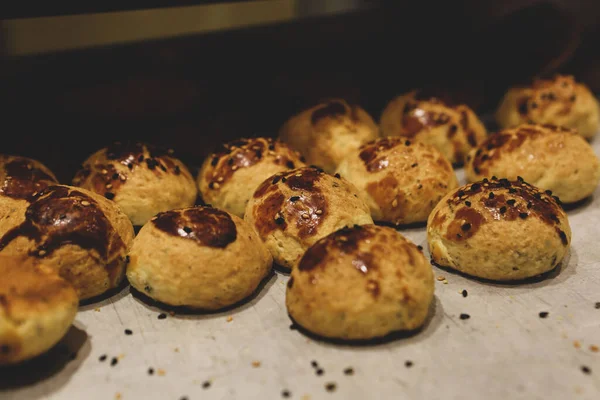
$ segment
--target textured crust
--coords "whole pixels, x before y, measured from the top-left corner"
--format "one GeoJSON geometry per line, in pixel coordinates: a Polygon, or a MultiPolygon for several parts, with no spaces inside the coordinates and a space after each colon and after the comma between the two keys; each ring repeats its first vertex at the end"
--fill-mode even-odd
{"type": "Polygon", "coordinates": [[[197,178],[198,187],[205,202],[238,216],[243,217],[246,206],[257,187],[267,178],[277,173],[304,166],[301,155],[282,142],[267,138],[255,138],[249,139],[243,138],[223,145],[205,160],[197,178]]]}
{"type": "Polygon", "coordinates": [[[503,281],[523,279],[539,275],[556,267],[567,253],[571,242],[571,231],[567,217],[556,198],[535,188],[522,180],[510,181],[503,179],[486,180],[466,185],[448,194],[436,207],[430,215],[427,226],[428,242],[433,261],[440,265],[453,268],[470,275],[486,279],[503,281]]]}
{"type": "Polygon", "coordinates": [[[363,144],[375,139],[380,136],[379,129],[370,115],[359,106],[349,104],[343,100],[335,99],[317,105],[294,116],[288,120],[280,130],[280,139],[305,156],[308,164],[319,166],[329,173],[333,173],[341,160],[349,153],[355,151],[363,144]]]}
{"type": "Polygon", "coordinates": [[[345,226],[373,224],[368,205],[359,197],[357,189],[348,181],[326,174],[323,170],[307,167],[277,174],[264,181],[259,187],[248,204],[244,219],[254,227],[279,265],[289,268],[294,266],[306,250],[319,239],[345,226]]]}
{"type": "Polygon", "coordinates": [[[364,145],[357,151],[347,156],[338,167],[337,173],[354,184],[365,201],[370,207],[372,218],[376,221],[382,221],[398,224],[406,224],[426,221],[432,209],[447,192],[457,187],[458,183],[450,162],[433,146],[398,137],[386,137],[364,145]]]}
{"type": "Polygon", "coordinates": [[[193,206],[197,197],[196,185],[192,176],[189,171],[182,162],[172,156],[172,151],[164,151],[144,143],[123,143],[117,142],[108,147],[101,149],[89,157],[83,164],[82,168],[73,179],[73,184],[95,192],[116,202],[124,213],[128,216],[134,225],[141,226],[157,213],[173,209],[193,206]]]}
{"type": "Polygon", "coordinates": [[[466,172],[467,178],[472,182],[493,176],[515,180],[519,176],[540,189],[551,191],[565,203],[572,203],[592,195],[600,179],[600,163],[591,146],[573,130],[547,125],[521,125],[515,128],[504,130],[494,134],[470,153],[467,159],[466,172]]]}
{"type": "Polygon", "coordinates": [[[475,113],[467,106],[462,104],[456,105],[451,105],[420,91],[413,91],[397,97],[388,104],[382,113],[380,120],[381,130],[384,136],[400,136],[430,144],[436,147],[452,164],[463,164],[465,157],[472,148],[476,146],[486,138],[486,129],[475,113]]]}
{"type": "MultiPolygon", "coordinates": [[[[85,299],[99,295],[111,288],[118,286],[124,276],[126,261],[126,255],[132,243],[134,234],[133,227],[126,215],[119,210],[115,203],[84,189],[61,185],[48,186],[34,198],[26,209],[2,207],[0,209],[9,213],[0,216],[0,253],[4,255],[22,255],[34,259],[41,259],[45,265],[55,270],[75,287],[80,298],[85,299]]],[[[0,197],[0,205],[4,198],[0,197]]]]}
{"type": "Polygon", "coordinates": [[[496,119],[501,128],[508,128],[527,123],[550,124],[575,129],[583,137],[589,139],[593,137],[598,130],[600,121],[600,111],[598,101],[586,86],[576,82],[572,76],[564,76],[558,75],[551,79],[545,80],[535,80],[529,87],[517,87],[509,89],[505,95],[496,113],[496,119]]]}
{"type": "Polygon", "coordinates": [[[423,325],[433,298],[434,286],[432,268],[418,247],[391,228],[367,225],[342,229],[327,236],[308,249],[297,267],[292,271],[287,290],[286,303],[289,314],[299,324],[310,331],[325,337],[347,339],[370,339],[383,336],[395,331],[417,329],[423,325]]]}
{"type": "Polygon", "coordinates": [[[31,258],[0,256],[0,365],[17,363],[34,357],[47,351],[59,341],[67,331],[75,317],[78,306],[78,298],[74,289],[63,279],[58,276],[52,269],[41,265],[37,265],[31,258]]]}
{"type": "Polygon", "coordinates": [[[195,208],[175,210],[159,214],[142,228],[135,240],[130,255],[130,261],[127,271],[127,276],[132,286],[152,298],[172,306],[185,306],[198,309],[215,310],[232,305],[251,295],[271,269],[272,257],[256,233],[246,222],[234,215],[209,207],[195,207],[195,208]]]}

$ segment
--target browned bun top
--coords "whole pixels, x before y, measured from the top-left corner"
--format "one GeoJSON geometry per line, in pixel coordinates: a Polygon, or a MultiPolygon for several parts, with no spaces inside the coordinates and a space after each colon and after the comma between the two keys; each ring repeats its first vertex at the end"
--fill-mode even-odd
{"type": "Polygon", "coordinates": [[[261,184],[254,194],[254,198],[265,198],[255,211],[257,216],[256,227],[260,235],[264,236],[272,231],[285,229],[288,225],[295,224],[298,230],[298,234],[301,238],[314,235],[329,212],[328,202],[319,183],[328,180],[334,180],[338,179],[327,174],[321,169],[314,167],[305,167],[294,170],[278,173],[261,184]],[[280,187],[286,188],[297,194],[287,197],[280,187]],[[285,209],[286,219],[280,212],[285,209]]]}
{"type": "MultiPolygon", "coordinates": [[[[35,242],[35,246],[30,251],[31,256],[41,258],[47,257],[60,247],[68,244],[72,244],[88,250],[94,250],[89,254],[108,264],[112,259],[114,254],[123,250],[127,247],[97,201],[90,196],[77,189],[66,186],[50,186],[34,196],[25,213],[25,221],[7,232],[0,239],[0,251],[18,237],[25,237],[35,242]]],[[[111,270],[111,264],[106,267],[111,270]]],[[[114,268],[119,266],[116,262],[114,268]]]]}
{"type": "Polygon", "coordinates": [[[313,110],[311,114],[311,123],[315,126],[321,123],[324,123],[331,120],[340,121],[341,117],[348,116],[351,120],[356,121],[360,120],[358,113],[358,106],[349,105],[345,100],[339,99],[325,99],[317,106],[313,110]]]}
{"type": "MultiPolygon", "coordinates": [[[[503,154],[510,153],[518,149],[526,139],[533,139],[543,135],[553,134],[559,132],[573,135],[577,135],[575,131],[570,129],[549,124],[538,125],[526,124],[517,127],[503,130],[491,135],[482,143],[479,146],[473,157],[472,165],[473,171],[477,174],[487,174],[487,167],[491,166],[503,154]]],[[[467,161],[471,156],[469,154],[467,161]]]]}
{"type": "Polygon", "coordinates": [[[160,213],[151,220],[152,224],[158,229],[170,235],[176,236],[195,241],[204,246],[220,248],[224,248],[237,239],[237,231],[235,223],[229,214],[223,211],[210,207],[195,207],[186,209],[174,210],[160,213]]]}
{"type": "Polygon", "coordinates": [[[569,114],[577,98],[577,84],[573,76],[556,75],[550,79],[536,79],[528,89],[531,89],[530,93],[521,97],[517,102],[517,107],[520,115],[526,117],[531,110],[543,111],[547,107],[552,104],[558,104],[562,105],[562,109],[558,115],[565,115],[569,114]]]}
{"type": "MultiPolygon", "coordinates": [[[[459,242],[472,237],[484,224],[495,221],[515,221],[535,218],[554,228],[562,243],[566,246],[569,240],[566,234],[561,228],[562,224],[567,218],[561,206],[560,200],[549,191],[544,192],[529,184],[521,178],[515,181],[493,177],[491,181],[487,179],[461,187],[448,197],[447,203],[453,214],[453,219],[447,229],[446,239],[459,242]]],[[[432,226],[440,225],[445,222],[447,216],[438,211],[433,217],[432,226]]]]}
{"type": "Polygon", "coordinates": [[[13,198],[29,200],[34,194],[44,189],[49,185],[58,183],[57,179],[50,170],[38,161],[24,157],[14,156],[0,155],[0,194],[13,198]]]}
{"type": "Polygon", "coordinates": [[[174,151],[170,149],[165,149],[141,142],[115,142],[108,147],[99,151],[87,159],[80,170],[76,174],[72,183],[77,186],[83,186],[84,182],[89,181],[88,187],[96,193],[103,195],[112,200],[116,192],[127,180],[129,175],[139,168],[151,170],[159,177],[168,174],[177,175],[190,174],[185,168],[181,168],[179,162],[173,157],[174,151]],[[127,168],[116,168],[117,163],[127,168]]]}
{"type": "Polygon", "coordinates": [[[208,185],[209,189],[217,190],[233,176],[235,172],[254,165],[266,160],[278,165],[291,169],[296,168],[304,162],[303,158],[299,153],[294,151],[286,144],[271,138],[257,137],[259,138],[243,138],[221,145],[209,158],[212,171],[211,175],[212,179],[208,185]]]}

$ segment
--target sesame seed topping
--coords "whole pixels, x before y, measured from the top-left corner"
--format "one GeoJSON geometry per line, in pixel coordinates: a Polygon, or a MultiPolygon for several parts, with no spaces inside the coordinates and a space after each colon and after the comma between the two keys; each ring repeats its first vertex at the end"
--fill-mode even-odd
{"type": "Polygon", "coordinates": [[[108,172],[106,169],[102,169],[101,172],[101,174],[105,175],[109,173],[108,172]]]}
{"type": "Polygon", "coordinates": [[[405,362],[405,367],[409,368],[413,366],[414,365],[412,361],[408,360],[406,361],[405,362]]]}
{"type": "Polygon", "coordinates": [[[339,179],[340,177],[341,179],[341,175],[338,173],[337,172],[334,176],[334,177],[339,179]]]}
{"type": "Polygon", "coordinates": [[[335,383],[330,382],[325,385],[325,387],[328,392],[332,392],[336,390],[337,386],[335,383]]]}
{"type": "Polygon", "coordinates": [[[131,335],[133,334],[132,330],[128,329],[125,329],[124,332],[126,335],[131,335]]]}
{"type": "Polygon", "coordinates": [[[224,178],[222,177],[220,177],[216,180],[219,182],[223,182],[224,180],[224,178]]]}
{"type": "Polygon", "coordinates": [[[543,312],[539,312],[539,317],[543,319],[548,317],[549,313],[544,311],[543,312]]]}
{"type": "Polygon", "coordinates": [[[519,217],[522,219],[526,219],[527,218],[529,214],[527,213],[519,213],[519,217]]]}
{"type": "Polygon", "coordinates": [[[471,229],[471,225],[470,223],[466,223],[462,225],[461,228],[463,231],[467,231],[471,229]]]}
{"type": "Polygon", "coordinates": [[[315,214],[320,215],[322,215],[323,211],[321,210],[317,210],[316,209],[315,214]]]}
{"type": "Polygon", "coordinates": [[[110,184],[106,184],[106,189],[110,189],[114,186],[113,185],[109,183],[110,184]]]}
{"type": "Polygon", "coordinates": [[[281,178],[280,176],[275,176],[272,180],[272,184],[277,184],[281,178]]]}
{"type": "Polygon", "coordinates": [[[110,200],[113,200],[115,196],[115,194],[111,192],[106,192],[105,195],[106,198],[110,200]]]}
{"type": "Polygon", "coordinates": [[[506,203],[511,206],[514,206],[516,202],[516,200],[514,199],[508,199],[506,203]]]}
{"type": "Polygon", "coordinates": [[[214,189],[218,189],[220,188],[220,184],[216,182],[214,182],[213,185],[214,189]]]}
{"type": "Polygon", "coordinates": [[[394,199],[392,203],[392,207],[394,208],[398,206],[398,200],[396,199],[394,199]]]}
{"type": "Polygon", "coordinates": [[[99,361],[102,362],[103,362],[107,359],[107,355],[105,353],[103,356],[102,354],[99,358],[99,361]]]}
{"type": "Polygon", "coordinates": [[[465,201],[465,205],[468,207],[471,207],[471,202],[469,201],[465,201]]]}
{"type": "Polygon", "coordinates": [[[490,198],[488,199],[493,199],[495,196],[493,192],[490,192],[488,197],[490,198]]]}
{"type": "Polygon", "coordinates": [[[83,200],[82,202],[81,200],[81,205],[85,206],[89,206],[90,204],[91,203],[85,200],[83,200]]]}
{"type": "Polygon", "coordinates": [[[463,289],[461,293],[464,298],[466,298],[468,295],[468,293],[466,289],[463,289]]]}
{"type": "Polygon", "coordinates": [[[300,196],[292,196],[289,200],[289,201],[294,202],[298,201],[299,199],[300,201],[300,196]]]}
{"type": "Polygon", "coordinates": [[[507,207],[505,206],[501,206],[499,210],[500,214],[504,214],[507,210],[507,207]]]}
{"type": "Polygon", "coordinates": [[[470,319],[470,315],[465,313],[461,313],[459,317],[461,320],[465,320],[470,319]]]}
{"type": "Polygon", "coordinates": [[[307,213],[303,213],[302,216],[303,219],[309,219],[310,217],[311,216],[307,213]]]}
{"type": "Polygon", "coordinates": [[[354,369],[350,367],[347,368],[343,370],[345,371],[343,371],[345,375],[353,375],[354,373],[354,369]]]}

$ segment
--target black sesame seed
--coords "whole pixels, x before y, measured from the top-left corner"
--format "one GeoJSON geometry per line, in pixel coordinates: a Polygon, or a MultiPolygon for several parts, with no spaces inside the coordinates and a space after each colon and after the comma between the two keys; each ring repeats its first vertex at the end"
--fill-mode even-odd
{"type": "Polygon", "coordinates": [[[152,375],[154,374],[154,370],[153,368],[149,368],[147,372],[149,374],[147,375],[152,375]]]}
{"type": "Polygon", "coordinates": [[[272,179],[272,183],[273,185],[278,183],[281,178],[280,176],[276,176],[272,179]]]}
{"type": "Polygon", "coordinates": [[[491,179],[493,180],[497,180],[499,179],[495,176],[492,176],[491,179]]]}
{"type": "Polygon", "coordinates": [[[333,176],[336,178],[340,179],[341,177],[342,176],[338,173],[337,173],[333,176]]]}
{"type": "Polygon", "coordinates": [[[318,368],[316,371],[316,375],[321,376],[324,374],[324,370],[322,368],[318,368]]]}
{"type": "Polygon", "coordinates": [[[208,186],[210,190],[211,189],[214,189],[214,182],[210,182],[208,186]]]}
{"type": "Polygon", "coordinates": [[[281,177],[281,182],[284,183],[287,181],[287,178],[283,177],[282,179],[281,177]]]}
{"type": "Polygon", "coordinates": [[[493,192],[490,192],[488,197],[490,198],[488,199],[493,199],[495,196],[493,192]]]}
{"type": "Polygon", "coordinates": [[[283,217],[279,217],[275,219],[275,223],[278,225],[282,225],[285,221],[283,217]]]}
{"type": "Polygon", "coordinates": [[[299,199],[300,201],[300,196],[292,196],[289,200],[289,201],[294,202],[298,201],[299,199]]]}
{"type": "Polygon", "coordinates": [[[465,192],[461,190],[460,190],[455,194],[459,197],[461,197],[465,195],[465,192]]]}
{"type": "Polygon", "coordinates": [[[600,309],[600,302],[596,302],[595,305],[595,309],[600,309]]]}
{"type": "Polygon", "coordinates": [[[465,205],[468,207],[471,207],[471,202],[469,201],[465,201],[465,205]]]}
{"type": "Polygon", "coordinates": [[[289,398],[291,395],[290,391],[286,390],[283,390],[281,394],[283,398],[289,398]]]}
{"type": "Polygon", "coordinates": [[[127,165],[128,169],[132,170],[133,168],[133,164],[132,163],[128,163],[127,165]]]}
{"type": "Polygon", "coordinates": [[[471,229],[471,225],[470,223],[466,223],[462,225],[461,228],[463,231],[467,231],[471,229]]]}
{"type": "Polygon", "coordinates": [[[419,245],[417,246],[418,250],[423,251],[423,246],[419,245]]]}
{"type": "Polygon", "coordinates": [[[414,168],[418,166],[418,163],[413,163],[411,166],[411,168],[414,168]]]}
{"type": "MultiPolygon", "coordinates": [[[[312,362],[311,360],[311,365],[313,368],[317,368],[318,367],[318,363],[317,362],[313,360],[312,362]]],[[[600,304],[599,302],[598,304],[600,304]]]]}
{"type": "Polygon", "coordinates": [[[489,180],[486,178],[485,178],[481,181],[484,183],[489,183],[489,180]]]}
{"type": "Polygon", "coordinates": [[[327,383],[325,386],[325,387],[328,392],[332,392],[336,390],[337,386],[335,383],[327,383]]]}
{"type": "Polygon", "coordinates": [[[588,375],[591,374],[591,369],[587,366],[582,366],[581,368],[582,372],[588,375]]]}
{"type": "Polygon", "coordinates": [[[185,231],[188,235],[189,234],[193,231],[192,230],[190,227],[185,226],[183,227],[184,233],[185,231]]]}
{"type": "Polygon", "coordinates": [[[463,297],[466,298],[468,295],[468,293],[466,289],[461,292],[463,297]]]}
{"type": "Polygon", "coordinates": [[[294,163],[292,161],[288,161],[286,164],[287,168],[292,169],[296,168],[295,167],[294,163]]]}
{"type": "Polygon", "coordinates": [[[406,140],[405,143],[406,146],[410,146],[411,142],[408,140],[406,140]]]}
{"type": "Polygon", "coordinates": [[[505,206],[501,206],[499,210],[500,214],[504,214],[507,210],[507,207],[505,206]]]}
{"type": "Polygon", "coordinates": [[[275,150],[275,146],[272,142],[268,147],[268,149],[272,151],[275,150]]]}
{"type": "Polygon", "coordinates": [[[518,175],[517,180],[522,183],[523,181],[524,183],[524,179],[520,176],[519,177],[518,175]]]}
{"type": "Polygon", "coordinates": [[[167,317],[168,316],[164,313],[160,313],[157,318],[160,320],[166,319],[167,317]]]}
{"type": "Polygon", "coordinates": [[[539,200],[540,198],[541,200],[541,193],[535,193],[534,196],[534,198],[539,200]]]}
{"type": "Polygon", "coordinates": [[[219,158],[217,157],[213,157],[211,161],[211,166],[216,166],[218,162],[219,158]]]}
{"type": "Polygon", "coordinates": [[[354,373],[354,369],[350,367],[347,368],[343,370],[345,371],[343,371],[345,375],[353,375],[354,373]]]}
{"type": "Polygon", "coordinates": [[[476,191],[480,189],[481,185],[477,183],[473,183],[475,184],[472,184],[470,188],[472,191],[476,191]]]}
{"type": "Polygon", "coordinates": [[[202,387],[205,389],[209,388],[211,385],[212,384],[208,381],[204,381],[206,382],[203,382],[202,387]]]}
{"type": "Polygon", "coordinates": [[[526,219],[527,218],[529,214],[527,213],[519,213],[519,217],[522,219],[526,219]]]}
{"type": "Polygon", "coordinates": [[[106,361],[107,357],[107,356],[105,353],[103,356],[102,354],[99,358],[99,361],[102,362],[106,361]]]}
{"type": "Polygon", "coordinates": [[[511,206],[514,206],[516,202],[516,200],[514,199],[508,199],[506,203],[511,206]]]}
{"type": "Polygon", "coordinates": [[[174,170],[175,174],[178,175],[179,175],[181,171],[179,166],[176,166],[174,170]]]}
{"type": "Polygon", "coordinates": [[[162,164],[160,163],[158,164],[161,170],[165,172],[167,171],[167,168],[162,164]]]}
{"type": "Polygon", "coordinates": [[[128,329],[125,329],[124,333],[127,335],[131,335],[133,334],[132,330],[128,329]]]}
{"type": "Polygon", "coordinates": [[[550,190],[545,190],[545,194],[550,195],[548,196],[552,196],[552,193],[554,193],[550,190]]]}
{"type": "Polygon", "coordinates": [[[114,366],[118,363],[118,359],[115,357],[114,356],[111,360],[111,361],[110,365],[113,366],[114,366]]]}
{"type": "Polygon", "coordinates": [[[548,312],[542,311],[544,312],[539,312],[539,317],[542,318],[547,318],[549,314],[548,312]]]}
{"type": "Polygon", "coordinates": [[[115,194],[111,192],[106,192],[105,195],[106,198],[110,200],[113,200],[115,196],[115,194]]]}
{"type": "Polygon", "coordinates": [[[405,362],[405,367],[409,368],[413,366],[414,365],[412,361],[408,360],[406,361],[405,362]]]}
{"type": "Polygon", "coordinates": [[[527,207],[529,209],[531,209],[533,205],[531,202],[528,202],[527,207]]]}
{"type": "Polygon", "coordinates": [[[151,158],[147,158],[146,161],[148,168],[152,170],[156,168],[157,165],[158,167],[158,162],[155,160],[151,158]]]}
{"type": "Polygon", "coordinates": [[[465,320],[470,319],[470,315],[465,313],[461,313],[459,317],[461,320],[465,320]]]}
{"type": "Polygon", "coordinates": [[[512,194],[516,193],[518,191],[514,188],[509,188],[508,192],[512,194]]]}
{"type": "Polygon", "coordinates": [[[112,180],[116,180],[119,179],[119,175],[118,173],[114,173],[112,176],[112,180]]]}
{"type": "Polygon", "coordinates": [[[142,162],[144,159],[144,155],[140,155],[138,158],[138,162],[142,162]]]}

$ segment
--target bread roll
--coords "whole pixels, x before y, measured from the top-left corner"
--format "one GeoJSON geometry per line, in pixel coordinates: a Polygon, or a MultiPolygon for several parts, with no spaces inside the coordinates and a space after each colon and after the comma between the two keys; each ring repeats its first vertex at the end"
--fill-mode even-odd
{"type": "Polygon", "coordinates": [[[379,129],[370,115],[359,106],[349,104],[343,100],[335,99],[321,103],[290,118],[280,130],[280,139],[305,156],[307,164],[319,166],[329,173],[333,173],[341,160],[350,152],[354,151],[363,144],[379,137],[379,129]]]}
{"type": "Polygon", "coordinates": [[[325,337],[356,340],[377,338],[395,331],[417,329],[424,324],[433,298],[434,286],[432,269],[425,257],[417,247],[392,228],[369,225],[341,229],[320,240],[306,251],[297,268],[293,269],[287,288],[286,303],[289,314],[298,324],[312,332],[325,337]]]}
{"type": "Polygon", "coordinates": [[[354,184],[365,201],[369,205],[372,218],[376,221],[383,221],[395,224],[407,224],[426,221],[429,214],[442,197],[450,190],[457,187],[458,183],[450,162],[433,146],[398,137],[389,137],[379,139],[363,146],[346,157],[337,169],[337,173],[354,184]]]}
{"type": "Polygon", "coordinates": [[[276,174],[263,182],[256,191],[248,204],[244,219],[254,227],[279,265],[291,269],[307,249],[319,239],[345,226],[372,224],[369,208],[359,196],[355,187],[346,180],[334,177],[317,168],[307,167],[276,174]]]}
{"type": "Polygon", "coordinates": [[[508,128],[527,123],[550,124],[575,129],[583,138],[590,139],[595,135],[599,127],[599,105],[597,100],[591,92],[585,85],[576,82],[572,76],[557,75],[551,79],[536,79],[530,86],[514,87],[507,91],[496,113],[496,119],[501,128],[508,128]]]}
{"type": "MultiPolygon", "coordinates": [[[[41,259],[47,267],[52,268],[73,285],[82,300],[99,295],[111,288],[118,286],[124,275],[127,254],[134,236],[133,228],[126,215],[122,213],[114,203],[97,194],[84,189],[61,185],[49,186],[34,197],[25,211],[14,209],[0,217],[0,255],[21,255],[34,259],[41,259]]],[[[0,210],[6,211],[6,207],[0,206],[0,210]]],[[[0,196],[0,205],[4,199],[0,196]]]]}
{"type": "Polygon", "coordinates": [[[46,188],[49,185],[59,183],[52,172],[44,165],[38,161],[25,157],[5,155],[0,155],[0,195],[19,200],[27,200],[35,194],[46,188]]]}
{"type": "Polygon", "coordinates": [[[549,125],[521,125],[494,134],[470,153],[467,159],[466,172],[467,177],[471,182],[494,176],[515,180],[519,176],[538,188],[551,191],[564,203],[572,203],[592,195],[600,179],[600,162],[589,144],[573,130],[549,125]]]}
{"type": "Polygon", "coordinates": [[[433,261],[442,266],[449,267],[479,278],[502,281],[518,280],[536,276],[553,269],[558,265],[567,253],[571,242],[571,231],[567,216],[555,198],[543,192],[520,179],[514,181],[491,179],[466,185],[450,193],[435,207],[428,220],[427,228],[428,242],[433,261]]]}
{"type": "Polygon", "coordinates": [[[92,155],[84,162],[83,167],[76,175],[73,180],[73,185],[85,188],[116,202],[124,213],[128,216],[134,225],[141,226],[157,213],[176,208],[194,206],[197,196],[197,190],[193,177],[183,163],[172,156],[172,151],[164,151],[151,145],[140,143],[127,143],[115,142],[111,146],[101,149],[92,155]]]}
{"type": "Polygon", "coordinates": [[[381,115],[380,123],[382,134],[386,136],[400,136],[430,144],[436,147],[453,164],[462,165],[468,152],[486,138],[486,129],[475,113],[467,106],[462,104],[454,105],[433,96],[423,91],[413,91],[397,97],[388,104],[381,115]]]}
{"type": "Polygon", "coordinates": [[[243,217],[246,206],[257,187],[266,179],[276,173],[304,166],[300,154],[292,150],[284,143],[268,138],[257,138],[247,139],[243,138],[223,145],[206,159],[197,178],[197,184],[205,202],[231,213],[239,217],[243,217]]]}
{"type": "Polygon", "coordinates": [[[130,253],[130,263],[127,269],[127,276],[132,286],[152,298],[169,305],[189,307],[208,310],[215,310],[232,305],[251,295],[271,269],[272,257],[253,229],[245,222],[236,216],[210,207],[187,208],[160,213],[143,227],[136,238],[130,253]]]}
{"type": "Polygon", "coordinates": [[[0,256],[0,365],[13,364],[35,357],[45,352],[55,345],[66,333],[74,320],[78,306],[78,298],[75,290],[51,268],[37,264],[36,260],[26,257],[18,257],[0,256]]]}

